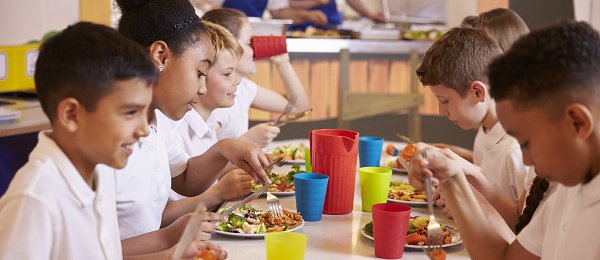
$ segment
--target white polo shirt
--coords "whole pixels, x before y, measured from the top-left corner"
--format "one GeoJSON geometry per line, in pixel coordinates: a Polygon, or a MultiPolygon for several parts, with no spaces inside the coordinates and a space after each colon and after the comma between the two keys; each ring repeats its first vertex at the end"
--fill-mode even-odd
{"type": "Polygon", "coordinates": [[[186,114],[182,120],[175,122],[176,130],[182,139],[185,152],[192,157],[200,155],[207,151],[208,149],[218,141],[216,132],[216,128],[220,128],[219,124],[212,113],[206,121],[193,109],[186,114]]]}
{"type": "Polygon", "coordinates": [[[473,153],[474,164],[480,166],[482,174],[507,198],[513,201],[518,201],[521,193],[524,192],[524,180],[528,171],[528,167],[523,164],[522,157],[522,153],[519,144],[515,138],[507,134],[499,122],[495,126],[486,133],[480,128],[475,139],[473,153]]]}
{"type": "Polygon", "coordinates": [[[214,117],[221,126],[221,130],[217,134],[219,140],[227,138],[237,138],[248,131],[249,113],[250,108],[257,94],[258,85],[252,81],[246,78],[242,78],[236,92],[236,96],[234,100],[234,106],[227,108],[221,108],[213,110],[214,117]]]}
{"type": "Polygon", "coordinates": [[[186,168],[189,157],[182,148],[181,139],[173,129],[169,119],[158,110],[155,110],[156,118],[156,125],[151,125],[148,136],[140,139],[136,144],[125,168],[117,171],[117,209],[121,240],[160,229],[162,214],[168,200],[171,188],[171,178],[180,175],[186,168]]]}
{"type": "Polygon", "coordinates": [[[517,239],[526,250],[544,259],[555,259],[559,260],[568,259],[600,259],[600,233],[597,225],[600,214],[600,177],[596,176],[592,181],[584,185],[578,185],[570,188],[559,184],[552,196],[539,208],[529,224],[518,234],[517,239]]]}
{"type": "Polygon", "coordinates": [[[52,131],[45,131],[38,134],[38,143],[30,155],[29,160],[16,174],[7,191],[0,200],[0,259],[122,259],[121,243],[119,237],[115,201],[115,179],[114,170],[110,172],[95,173],[96,191],[91,189],[68,158],[48,135],[52,131]]]}

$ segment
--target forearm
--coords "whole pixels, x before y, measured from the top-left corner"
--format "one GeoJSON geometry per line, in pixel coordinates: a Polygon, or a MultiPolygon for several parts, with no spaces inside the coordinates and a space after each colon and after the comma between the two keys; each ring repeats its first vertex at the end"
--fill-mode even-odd
{"type": "Polygon", "coordinates": [[[169,201],[163,211],[161,222],[161,226],[165,227],[171,224],[176,220],[182,216],[188,213],[192,213],[197,207],[199,203],[203,203],[209,210],[219,205],[224,201],[221,195],[222,194],[218,189],[217,185],[214,185],[208,189],[208,190],[197,196],[193,197],[185,198],[175,201],[169,201]]]}
{"type": "Polygon", "coordinates": [[[346,0],[346,3],[353,9],[362,16],[366,17],[370,17],[372,13],[365,5],[362,1],[363,0],[346,0]]]}
{"type": "Polygon", "coordinates": [[[225,166],[227,165],[228,161],[222,154],[220,150],[221,148],[218,142],[203,154],[189,159],[187,166],[186,171],[176,177],[172,178],[172,189],[178,193],[185,196],[192,197],[200,194],[206,191],[215,181],[225,166]]]}
{"type": "Polygon", "coordinates": [[[461,232],[464,244],[472,259],[504,259],[505,253],[508,247],[508,243],[495,231],[470,188],[465,176],[462,174],[456,174],[440,185],[443,190],[447,205],[451,211],[454,219],[458,228],[461,232]]]}
{"type": "Polygon", "coordinates": [[[280,19],[291,19],[293,22],[293,24],[299,24],[303,23],[307,21],[307,11],[305,10],[299,9],[285,8],[283,9],[275,10],[271,10],[270,12],[273,18],[280,19]]]}
{"type": "Polygon", "coordinates": [[[303,86],[293,68],[290,62],[285,62],[281,64],[278,64],[277,68],[280,74],[283,81],[285,90],[288,98],[296,95],[297,99],[292,112],[297,113],[302,112],[306,110],[310,107],[308,96],[307,96],[303,86]]]}
{"type": "Polygon", "coordinates": [[[467,174],[467,179],[470,184],[489,202],[502,217],[508,226],[514,231],[514,228],[518,220],[519,215],[518,204],[509,200],[504,196],[498,192],[495,186],[487,180],[484,176],[479,173],[475,174],[467,174]]]}
{"type": "MultiPolygon", "coordinates": [[[[126,239],[121,241],[122,247],[122,252],[124,257],[137,256],[149,254],[153,254],[158,252],[169,248],[175,244],[177,240],[176,238],[171,238],[169,233],[159,229],[155,231],[144,234],[126,239]]],[[[125,258],[128,259],[138,259],[136,258],[125,258]]],[[[150,257],[145,259],[151,259],[150,257]]]]}
{"type": "Polygon", "coordinates": [[[317,0],[291,0],[290,3],[290,7],[296,9],[308,9],[319,6],[322,4],[317,0]]]}

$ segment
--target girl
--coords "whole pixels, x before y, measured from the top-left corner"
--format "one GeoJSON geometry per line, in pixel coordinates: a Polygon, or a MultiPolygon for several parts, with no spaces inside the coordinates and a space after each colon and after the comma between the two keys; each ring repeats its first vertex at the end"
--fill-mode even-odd
{"type": "Polygon", "coordinates": [[[246,16],[239,11],[232,9],[220,9],[207,12],[203,17],[203,19],[223,26],[233,34],[245,51],[238,64],[237,69],[242,78],[235,95],[235,104],[230,108],[214,110],[215,116],[221,126],[218,139],[237,137],[255,142],[264,148],[276,137],[281,129],[268,123],[262,123],[248,129],[248,112],[251,107],[273,112],[282,112],[290,99],[296,99],[292,111],[294,113],[301,112],[309,108],[308,98],[301,84],[290,63],[288,54],[283,54],[272,58],[283,80],[287,98],[273,91],[259,86],[246,77],[256,73],[256,64],[253,59],[254,53],[250,45],[250,41],[252,34],[252,28],[246,16]]]}

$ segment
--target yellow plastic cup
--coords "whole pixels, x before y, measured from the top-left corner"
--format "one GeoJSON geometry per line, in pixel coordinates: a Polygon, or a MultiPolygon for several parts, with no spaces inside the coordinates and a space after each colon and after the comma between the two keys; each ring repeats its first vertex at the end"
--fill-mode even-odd
{"type": "Polygon", "coordinates": [[[306,245],[307,243],[307,236],[303,234],[291,232],[274,232],[266,234],[265,239],[267,255],[267,260],[300,260],[304,259],[306,245]]]}
{"type": "Polygon", "coordinates": [[[391,169],[380,167],[363,167],[359,169],[360,179],[362,210],[366,212],[371,212],[371,209],[374,204],[383,203],[387,201],[392,171],[391,169]]]}

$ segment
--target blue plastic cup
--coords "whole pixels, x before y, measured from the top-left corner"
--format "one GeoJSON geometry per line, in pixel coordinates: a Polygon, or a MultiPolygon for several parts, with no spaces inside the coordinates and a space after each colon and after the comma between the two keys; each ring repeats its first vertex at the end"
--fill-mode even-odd
{"type": "Polygon", "coordinates": [[[315,173],[302,173],[294,175],[294,179],[296,202],[296,208],[305,221],[321,221],[322,215],[327,187],[329,177],[326,175],[315,173]]]}
{"type": "Polygon", "coordinates": [[[381,154],[383,146],[384,139],[379,137],[365,136],[367,137],[359,137],[359,153],[360,167],[376,167],[380,166],[381,154]]]}

